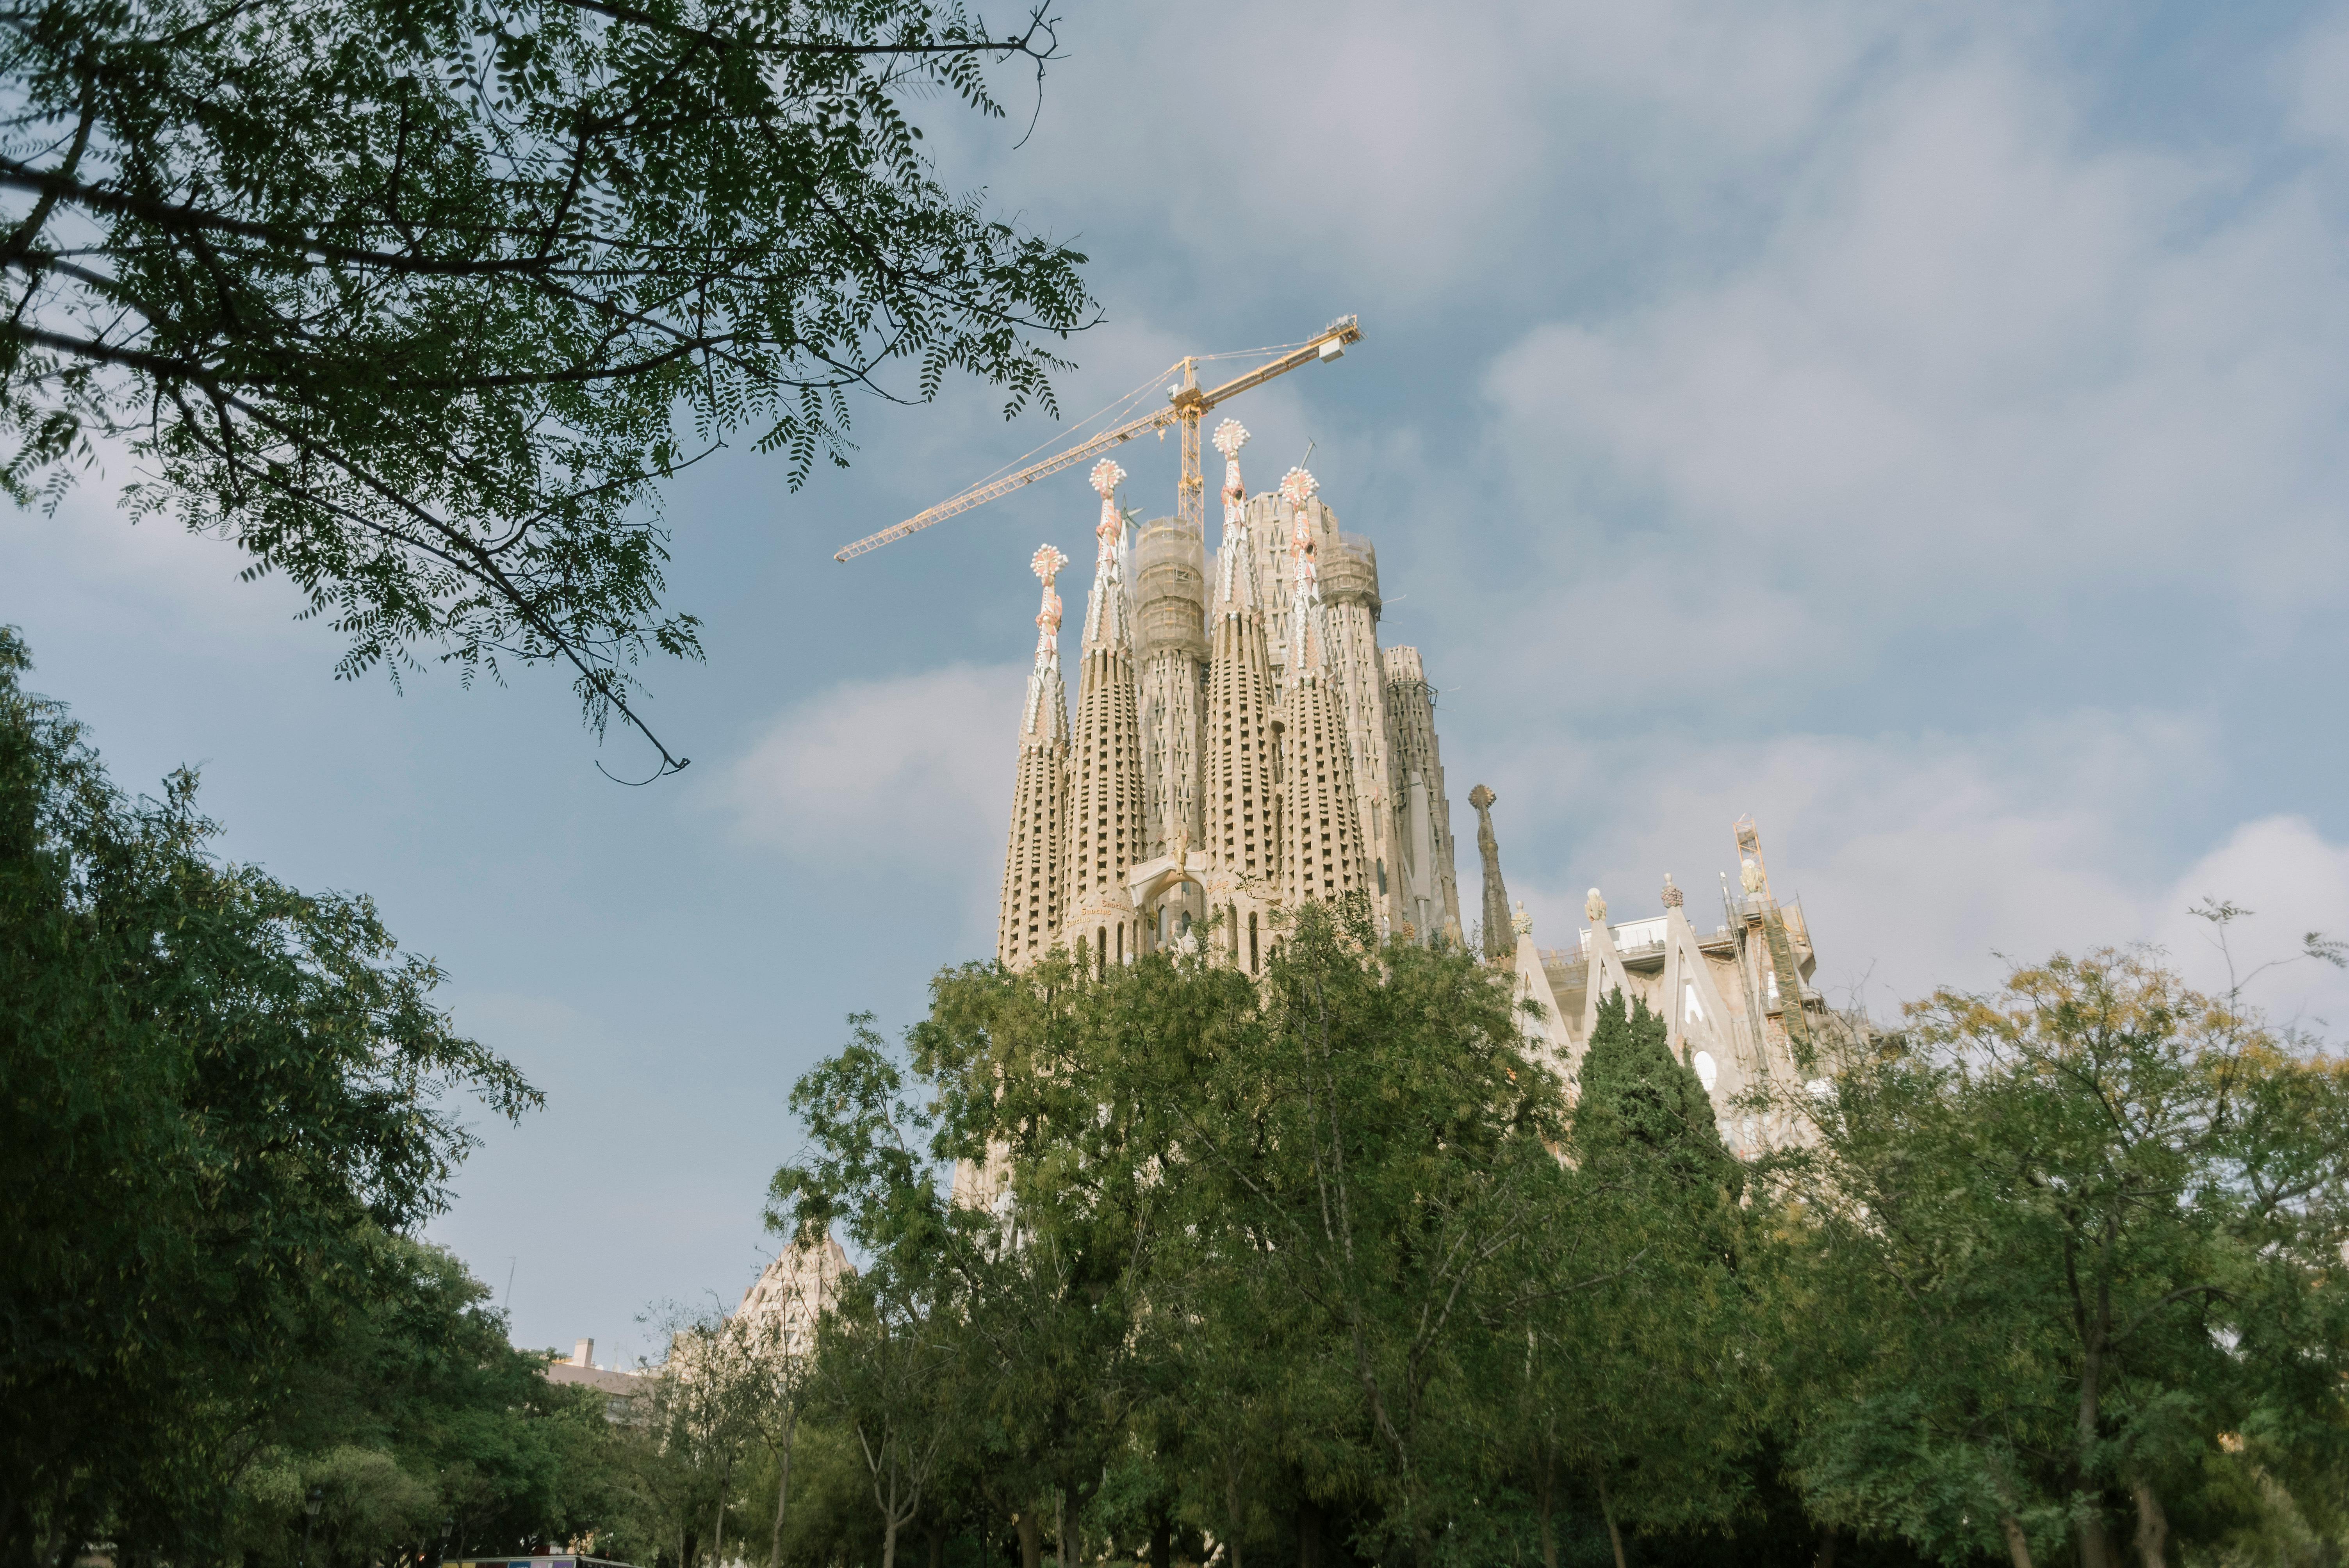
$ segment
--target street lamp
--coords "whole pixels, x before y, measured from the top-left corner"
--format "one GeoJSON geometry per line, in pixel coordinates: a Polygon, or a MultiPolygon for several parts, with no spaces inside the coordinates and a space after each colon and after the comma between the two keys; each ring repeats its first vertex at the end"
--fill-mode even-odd
{"type": "Polygon", "coordinates": [[[301,1564],[303,1568],[307,1568],[307,1555],[310,1546],[312,1530],[322,1508],[325,1494],[322,1488],[313,1487],[308,1491],[304,1506],[304,1511],[306,1517],[301,1564]]]}

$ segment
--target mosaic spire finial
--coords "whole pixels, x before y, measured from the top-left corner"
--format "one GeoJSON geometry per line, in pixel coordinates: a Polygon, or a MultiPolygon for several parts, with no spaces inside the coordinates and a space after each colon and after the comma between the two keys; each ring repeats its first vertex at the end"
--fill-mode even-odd
{"type": "Polygon", "coordinates": [[[1124,521],[1115,504],[1115,490],[1127,474],[1113,459],[1102,458],[1090,472],[1089,481],[1102,498],[1096,528],[1097,544],[1095,579],[1088,604],[1085,635],[1087,648],[1102,640],[1123,643],[1126,635],[1124,593],[1119,551],[1123,541],[1124,521]]]}
{"type": "Polygon", "coordinates": [[[1312,547],[1312,526],[1306,506],[1318,492],[1318,482],[1309,471],[1300,467],[1291,469],[1284,477],[1278,488],[1280,496],[1288,501],[1292,511],[1291,553],[1302,563],[1309,563],[1312,547]]]}
{"type": "Polygon", "coordinates": [[[1105,562],[1113,555],[1123,536],[1123,524],[1114,502],[1114,490],[1126,476],[1126,471],[1112,459],[1103,458],[1091,471],[1089,481],[1102,498],[1100,514],[1095,530],[1098,541],[1097,563],[1105,562]]]}
{"type": "Polygon", "coordinates": [[[1060,570],[1067,564],[1068,557],[1050,543],[1040,546],[1030,559],[1030,569],[1042,582],[1042,598],[1036,622],[1039,631],[1037,652],[1040,657],[1057,653],[1057,634],[1062,617],[1062,602],[1055,590],[1055,580],[1060,570]]]}
{"type": "Polygon", "coordinates": [[[1226,418],[1218,425],[1212,438],[1215,448],[1225,456],[1226,463],[1223,496],[1227,527],[1232,525],[1236,509],[1246,501],[1237,460],[1238,450],[1249,440],[1249,432],[1235,419],[1226,418]]]}
{"type": "Polygon", "coordinates": [[[1320,598],[1313,547],[1312,520],[1307,505],[1318,491],[1318,482],[1307,469],[1292,467],[1281,480],[1278,492],[1292,510],[1290,547],[1292,591],[1288,629],[1288,665],[1291,679],[1305,678],[1319,671],[1320,598]]]}

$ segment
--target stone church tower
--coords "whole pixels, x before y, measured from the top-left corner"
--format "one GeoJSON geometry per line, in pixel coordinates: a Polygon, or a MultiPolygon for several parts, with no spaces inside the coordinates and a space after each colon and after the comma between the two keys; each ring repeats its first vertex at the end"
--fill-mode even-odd
{"type": "Polygon", "coordinates": [[[1127,874],[1146,852],[1143,782],[1131,614],[1123,567],[1123,523],[1114,502],[1114,490],[1125,472],[1105,458],[1090,476],[1101,500],[1094,582],[1088,600],[1077,712],[1071,755],[1067,920],[1074,950],[1099,968],[1140,952],[1136,911],[1127,889],[1127,874]]]}
{"type": "Polygon", "coordinates": [[[1006,859],[999,934],[999,958],[1007,967],[1023,967],[1059,944],[1066,893],[1063,861],[1066,851],[1069,729],[1064,685],[1059,661],[1058,638],[1062,605],[1054,587],[1057,574],[1068,557],[1049,543],[1036,551],[1030,566],[1042,583],[1042,603],[1036,619],[1039,635],[1022,712],[1017,781],[1006,859]]]}
{"type": "Polygon", "coordinates": [[[1224,531],[1216,565],[1208,697],[1202,749],[1207,829],[1203,891],[1207,908],[1223,917],[1222,951],[1231,962],[1258,965],[1278,894],[1272,729],[1274,696],[1261,593],[1237,455],[1249,435],[1236,420],[1226,419],[1214,433],[1214,444],[1225,455],[1224,531]]]}
{"type": "Polygon", "coordinates": [[[1269,954],[1278,914],[1306,901],[1364,894],[1380,930],[1423,941],[1460,937],[1448,807],[1435,733],[1433,695],[1415,649],[1381,650],[1376,555],[1368,541],[1341,534],[1310,473],[1294,469],[1278,494],[1247,495],[1237,459],[1247,432],[1227,418],[1213,438],[1226,462],[1222,535],[1210,569],[1198,525],[1165,518],[1141,529],[1129,584],[1123,523],[1113,497],[1123,470],[1103,459],[1092,477],[1102,498],[1073,727],[1065,721],[1056,634],[1059,608],[1045,551],[1031,563],[1046,582],[1046,604],[1022,726],[999,937],[999,959],[1020,968],[1059,945],[1096,972],[1166,944],[1190,946],[1206,924],[1213,958],[1257,972],[1269,954]]]}
{"type": "Polygon", "coordinates": [[[1294,468],[1279,488],[1292,518],[1285,687],[1278,708],[1280,868],[1284,903],[1292,908],[1312,900],[1332,901],[1364,891],[1364,851],[1345,696],[1329,645],[1329,631],[1319,585],[1312,518],[1306,509],[1318,488],[1309,471],[1294,468]]]}

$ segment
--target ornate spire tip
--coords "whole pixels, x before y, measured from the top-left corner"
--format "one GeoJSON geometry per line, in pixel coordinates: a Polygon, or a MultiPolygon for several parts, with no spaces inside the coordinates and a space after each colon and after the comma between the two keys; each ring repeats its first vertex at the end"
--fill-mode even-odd
{"type": "Polygon", "coordinates": [[[1236,419],[1226,418],[1216,427],[1212,438],[1213,446],[1228,459],[1235,458],[1237,451],[1249,440],[1249,432],[1236,419]]]}
{"type": "Polygon", "coordinates": [[[1112,459],[1104,457],[1091,471],[1090,483],[1105,500],[1126,476],[1125,470],[1112,459]]]}
{"type": "Polygon", "coordinates": [[[1050,543],[1047,543],[1040,546],[1031,558],[1030,564],[1032,571],[1048,587],[1053,583],[1059,571],[1068,563],[1068,557],[1050,543]]]}

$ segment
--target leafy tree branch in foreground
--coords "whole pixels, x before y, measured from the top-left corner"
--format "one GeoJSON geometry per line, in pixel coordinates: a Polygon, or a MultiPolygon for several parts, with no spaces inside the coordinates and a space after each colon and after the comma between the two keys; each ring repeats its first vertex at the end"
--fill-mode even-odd
{"type": "Polygon", "coordinates": [[[300,0],[33,0],[0,9],[0,489],[50,501],[112,440],[133,454],[132,508],[235,540],[259,573],[284,572],[348,641],[338,673],[415,667],[427,655],[495,677],[508,662],[564,664],[597,733],[615,717],[641,730],[632,671],[649,654],[698,657],[697,621],[661,604],[668,548],[656,486],[740,430],[781,458],[795,488],[819,460],[847,461],[850,392],[926,401],[952,372],[1002,388],[1006,413],[1052,402],[1050,340],[1089,324],[1092,310],[1071,248],[1023,232],[936,181],[903,101],[933,93],[998,119],[988,68],[1054,58],[1053,20],[1040,9],[1004,34],[960,9],[905,0],[364,0],[325,5],[300,0]]]}
{"type": "Polygon", "coordinates": [[[540,1103],[512,1064],[453,1031],[433,996],[442,975],[429,961],[401,952],[365,898],[305,894],[209,853],[192,773],[174,774],[160,799],[129,799],[115,788],[62,707],[22,689],[29,656],[12,631],[0,627],[0,1563],[52,1565],[98,1541],[150,1561],[279,1560],[283,1520],[341,1452],[380,1509],[327,1522],[357,1540],[421,1545],[423,1513],[438,1522],[450,1465],[473,1477],[444,1504],[489,1534],[552,1518],[574,1410],[481,1305],[487,1292],[411,1233],[445,1205],[452,1169],[476,1141],[454,1102],[468,1094],[509,1119],[540,1103]]]}

